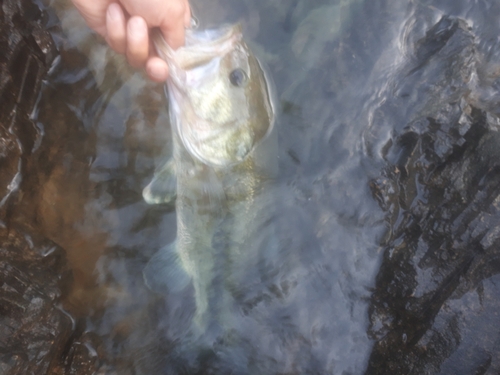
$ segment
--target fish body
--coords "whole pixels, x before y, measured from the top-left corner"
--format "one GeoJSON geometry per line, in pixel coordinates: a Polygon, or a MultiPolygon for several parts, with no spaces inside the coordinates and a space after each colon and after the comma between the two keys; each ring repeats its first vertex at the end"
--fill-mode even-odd
{"type": "Polygon", "coordinates": [[[240,25],[234,25],[212,30],[186,32],[186,46],[173,51],[158,34],[154,40],[159,53],[169,64],[170,76],[167,82],[173,144],[173,157],[155,175],[152,182],[144,189],[143,196],[148,203],[166,202],[176,197],[177,237],[175,243],[160,250],[150,261],[143,272],[146,283],[152,290],[168,293],[183,289],[191,282],[194,288],[196,311],[194,319],[195,327],[202,333],[212,326],[220,327],[231,319],[240,271],[256,259],[249,245],[259,230],[264,213],[268,210],[272,199],[265,193],[277,170],[275,138],[272,134],[274,119],[274,108],[267,78],[261,65],[243,40],[240,25]]]}

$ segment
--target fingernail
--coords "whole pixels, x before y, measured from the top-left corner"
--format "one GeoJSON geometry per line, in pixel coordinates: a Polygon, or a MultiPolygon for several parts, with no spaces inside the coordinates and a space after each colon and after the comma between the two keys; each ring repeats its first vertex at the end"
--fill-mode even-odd
{"type": "Polygon", "coordinates": [[[146,33],[147,26],[146,26],[144,21],[141,18],[137,17],[133,17],[129,20],[128,25],[128,29],[129,35],[135,38],[142,38],[146,33]]]}
{"type": "Polygon", "coordinates": [[[119,20],[121,17],[121,10],[119,5],[115,3],[113,3],[109,5],[108,10],[108,15],[110,19],[110,20],[115,21],[119,20]]]}

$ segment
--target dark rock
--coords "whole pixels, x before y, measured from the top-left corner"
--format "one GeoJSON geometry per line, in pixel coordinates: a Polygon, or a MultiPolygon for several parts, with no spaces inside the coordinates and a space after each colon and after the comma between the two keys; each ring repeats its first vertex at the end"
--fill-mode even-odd
{"type": "Polygon", "coordinates": [[[500,231],[498,227],[500,220],[500,138],[498,117],[476,107],[477,101],[470,101],[470,91],[474,89],[470,78],[478,63],[473,37],[463,20],[444,18],[417,44],[414,60],[404,68],[389,100],[378,109],[379,119],[394,129],[392,138],[381,150],[387,163],[384,173],[370,184],[374,195],[383,209],[387,211],[388,232],[383,263],[379,272],[370,310],[371,332],[376,341],[366,374],[491,374],[500,372],[497,314],[500,309],[500,291],[496,285],[500,268],[500,231]]]}
{"type": "Polygon", "coordinates": [[[89,333],[83,333],[84,329],[64,308],[62,303],[72,284],[73,274],[68,265],[66,251],[48,238],[36,220],[37,209],[34,199],[44,192],[40,184],[51,176],[54,166],[48,167],[55,160],[59,160],[59,154],[49,150],[60,150],[59,144],[64,142],[61,133],[54,135],[51,129],[44,129],[34,121],[32,115],[39,100],[43,83],[58,54],[56,46],[46,27],[47,13],[37,3],[27,0],[4,0],[0,8],[0,99],[2,105],[0,109],[0,373],[8,375],[43,374],[94,374],[100,364],[99,338],[89,333]]]}
{"type": "Polygon", "coordinates": [[[0,114],[0,124],[15,134],[22,141],[26,141],[23,145],[26,151],[31,151],[35,139],[40,136],[39,131],[29,119],[30,114],[37,99],[43,77],[51,66],[56,56],[56,48],[49,34],[44,28],[42,21],[42,12],[33,2],[26,1],[5,0],[2,5],[0,28],[0,44],[2,51],[0,58],[0,99],[2,103],[2,110],[0,114]]]}
{"type": "Polygon", "coordinates": [[[58,364],[57,359],[65,349],[72,334],[74,322],[71,317],[57,305],[61,294],[61,285],[68,284],[68,278],[72,275],[66,267],[63,250],[53,243],[29,235],[24,229],[11,228],[0,228],[0,314],[1,318],[0,333],[0,366],[3,374],[41,374],[50,373],[58,364]]]}
{"type": "Polygon", "coordinates": [[[65,361],[66,369],[66,374],[71,375],[90,375],[95,374],[97,368],[99,368],[99,360],[103,355],[101,348],[101,342],[97,335],[87,332],[80,336],[78,339],[74,340],[68,353],[65,361]]]}

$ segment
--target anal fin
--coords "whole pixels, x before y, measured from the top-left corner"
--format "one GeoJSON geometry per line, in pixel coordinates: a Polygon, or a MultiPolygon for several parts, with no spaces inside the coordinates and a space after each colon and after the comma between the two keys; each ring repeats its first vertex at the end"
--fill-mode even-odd
{"type": "Polygon", "coordinates": [[[191,278],[184,269],[175,248],[175,242],[159,250],[149,261],[143,271],[143,275],[145,283],[150,290],[162,294],[175,293],[184,290],[191,282],[191,278]]]}

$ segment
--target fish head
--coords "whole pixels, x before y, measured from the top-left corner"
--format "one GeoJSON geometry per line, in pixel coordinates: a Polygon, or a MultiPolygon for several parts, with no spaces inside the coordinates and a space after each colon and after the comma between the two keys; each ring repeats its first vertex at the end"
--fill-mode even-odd
{"type": "Polygon", "coordinates": [[[226,167],[242,162],[261,140],[271,131],[274,121],[274,111],[267,77],[261,65],[243,39],[240,25],[231,25],[216,29],[200,31],[186,30],[186,45],[176,50],[172,50],[158,33],[154,39],[159,55],[168,63],[171,73],[167,82],[170,109],[174,126],[183,144],[190,154],[204,164],[217,167],[226,167]]]}

